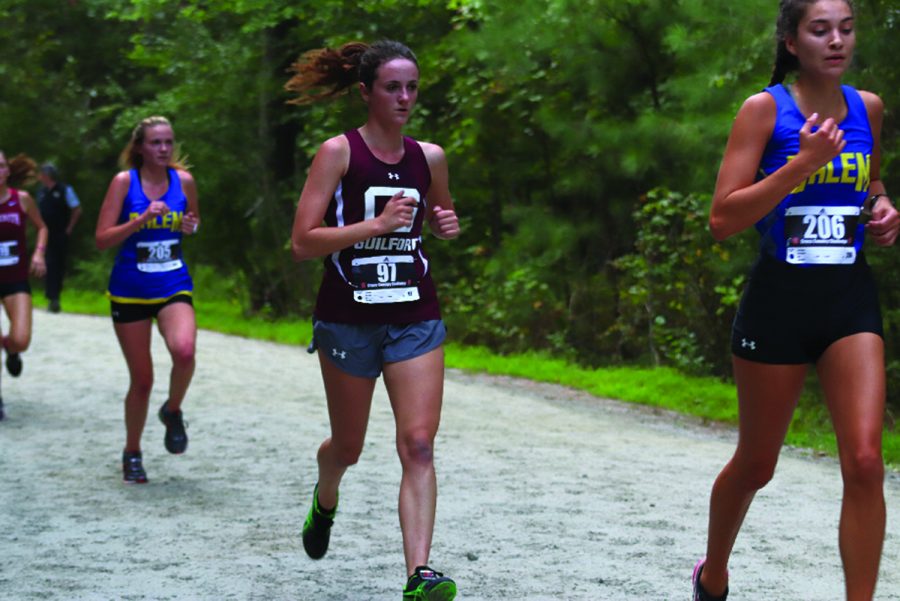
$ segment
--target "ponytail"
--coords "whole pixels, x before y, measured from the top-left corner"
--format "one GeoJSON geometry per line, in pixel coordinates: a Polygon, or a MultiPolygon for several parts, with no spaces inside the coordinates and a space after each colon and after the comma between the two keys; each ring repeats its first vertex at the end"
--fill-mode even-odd
{"type": "Polygon", "coordinates": [[[294,74],[283,87],[297,96],[288,102],[294,104],[308,104],[324,98],[336,96],[359,82],[359,69],[361,57],[370,46],[360,42],[350,42],[337,49],[325,48],[307,51],[289,68],[294,74]]]}
{"type": "Polygon", "coordinates": [[[796,69],[798,65],[797,57],[789,52],[784,41],[780,40],[777,45],[775,62],[769,86],[773,86],[782,83],[788,73],[796,69]]]}
{"type": "Polygon", "coordinates": [[[286,90],[296,95],[289,103],[294,104],[308,104],[318,100],[338,95],[358,83],[370,88],[377,76],[377,70],[383,64],[396,58],[408,59],[418,66],[415,54],[405,45],[396,41],[382,40],[369,45],[361,42],[352,42],[345,44],[336,50],[328,48],[313,50],[305,53],[289,68],[294,74],[285,85],[286,90]]]}
{"type": "Polygon", "coordinates": [[[32,183],[36,178],[37,166],[36,162],[22,152],[8,161],[9,173],[7,184],[9,187],[16,188],[32,183]]]}

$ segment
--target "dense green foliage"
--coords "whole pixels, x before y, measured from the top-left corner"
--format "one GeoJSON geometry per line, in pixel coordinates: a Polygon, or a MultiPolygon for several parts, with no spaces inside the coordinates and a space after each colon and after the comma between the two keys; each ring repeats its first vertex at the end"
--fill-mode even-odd
{"type": "MultiPolygon", "coordinates": [[[[775,0],[517,0],[381,0],[289,2],[285,0],[67,0],[0,0],[3,94],[0,98],[0,147],[10,154],[25,151],[39,160],[54,159],[83,198],[86,214],[75,241],[79,283],[102,289],[111,257],[92,250],[93,221],[131,128],[143,116],[163,113],[172,119],[199,185],[204,228],[189,246],[189,260],[218,274],[246,312],[262,316],[309,315],[321,267],[317,262],[291,263],[287,249],[291,218],[309,161],[323,139],[362,122],[364,114],[356,94],[313,106],[288,106],[283,88],[288,65],[304,50],[356,39],[398,38],[420,55],[423,89],[409,134],[443,144],[451,165],[451,184],[465,231],[452,243],[428,241],[452,339],[505,352],[540,350],[589,366],[621,364],[666,365],[699,374],[728,375],[727,331],[756,240],[750,231],[721,244],[714,243],[704,227],[709,198],[732,117],[745,97],[767,84],[774,48],[775,0]]],[[[900,54],[900,12],[892,0],[856,0],[860,46],[848,82],[881,94],[888,108],[883,135],[883,173],[889,190],[899,190],[896,106],[900,106],[900,67],[889,58],[900,54]]],[[[881,277],[893,395],[900,395],[900,283],[889,278],[899,265],[895,250],[872,249],[870,257],[881,277]]]]}

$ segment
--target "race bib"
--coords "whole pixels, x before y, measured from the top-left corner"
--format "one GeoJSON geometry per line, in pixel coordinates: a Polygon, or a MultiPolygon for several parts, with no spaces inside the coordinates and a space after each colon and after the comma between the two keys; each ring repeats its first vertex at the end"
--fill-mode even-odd
{"type": "Polygon", "coordinates": [[[143,272],[153,273],[173,271],[182,267],[183,263],[181,259],[181,248],[180,241],[176,239],[141,242],[137,242],[137,269],[143,272]]]}
{"type": "Polygon", "coordinates": [[[853,264],[856,259],[855,237],[860,211],[860,207],[850,206],[799,206],[785,209],[785,229],[786,261],[793,264],[813,265],[840,264],[853,264]]]}
{"type": "Polygon", "coordinates": [[[419,300],[418,282],[413,255],[383,255],[353,259],[351,263],[351,283],[354,287],[354,300],[359,303],[372,304],[407,302],[419,300]]]}
{"type": "Polygon", "coordinates": [[[0,242],[0,267],[6,267],[18,264],[20,259],[19,254],[18,241],[6,241],[4,242],[0,242]]]}

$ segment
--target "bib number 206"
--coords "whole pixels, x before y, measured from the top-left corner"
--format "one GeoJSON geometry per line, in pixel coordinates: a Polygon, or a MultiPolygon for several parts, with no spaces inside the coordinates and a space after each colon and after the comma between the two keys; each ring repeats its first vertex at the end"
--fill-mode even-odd
{"type": "Polygon", "coordinates": [[[846,227],[843,215],[803,215],[803,223],[806,227],[803,237],[805,239],[818,239],[822,240],[835,239],[844,239],[846,236],[846,227]]]}

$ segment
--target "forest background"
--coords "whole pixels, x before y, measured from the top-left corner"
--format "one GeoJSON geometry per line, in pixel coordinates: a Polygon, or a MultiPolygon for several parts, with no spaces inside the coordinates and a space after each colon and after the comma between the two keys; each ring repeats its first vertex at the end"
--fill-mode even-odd
{"type": "MultiPolygon", "coordinates": [[[[690,375],[729,377],[729,327],[757,244],[754,230],[716,244],[705,227],[711,192],[732,119],[745,98],[767,85],[773,58],[777,0],[314,0],[0,0],[0,79],[0,147],[10,157],[20,152],[55,163],[83,200],[84,217],[73,238],[70,287],[104,291],[112,256],[94,250],[93,225],[118,156],[136,122],[155,113],[170,117],[199,186],[203,228],[185,252],[209,293],[239,306],[245,314],[268,319],[309,318],[321,272],[320,261],[293,263],[289,253],[290,224],[309,163],[322,140],[365,121],[364,107],[356,93],[312,106],[290,106],[283,88],[289,65],[305,50],[357,40],[400,39],[416,51],[420,62],[422,92],[407,134],[445,147],[463,235],[456,242],[427,241],[446,321],[454,342],[481,346],[501,355],[537,351],[578,366],[666,366],[690,375]]],[[[883,132],[882,174],[888,189],[900,200],[896,114],[900,100],[900,9],[895,0],[856,0],[858,51],[846,82],[881,95],[887,107],[883,132]]],[[[900,406],[900,287],[898,250],[867,247],[878,276],[886,329],[889,383],[889,429],[900,406]]]]}

